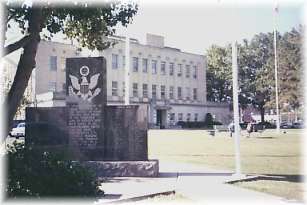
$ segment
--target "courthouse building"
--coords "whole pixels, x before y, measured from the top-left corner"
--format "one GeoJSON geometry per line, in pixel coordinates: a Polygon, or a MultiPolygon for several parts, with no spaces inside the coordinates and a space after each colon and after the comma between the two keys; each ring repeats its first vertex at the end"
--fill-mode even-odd
{"type": "MultiPolygon", "coordinates": [[[[229,123],[231,116],[229,109],[229,105],[211,102],[207,102],[206,97],[206,56],[184,52],[177,48],[168,47],[164,45],[164,39],[162,36],[147,34],[146,44],[141,44],[137,39],[130,39],[130,76],[129,95],[131,104],[148,104],[148,109],[149,117],[148,121],[151,127],[170,127],[175,126],[178,121],[204,121],[206,113],[211,113],[218,122],[229,123]]],[[[76,47],[72,45],[46,41],[42,41],[39,45],[36,61],[36,67],[31,78],[36,82],[32,84],[33,98],[38,106],[65,106],[65,82],[66,78],[65,71],[65,60],[69,57],[83,57],[94,56],[94,54],[84,54],[78,51],[76,47]]],[[[113,47],[109,48],[98,54],[106,57],[107,67],[107,98],[108,104],[124,104],[125,86],[125,38],[121,37],[112,38],[117,42],[113,47]]]]}

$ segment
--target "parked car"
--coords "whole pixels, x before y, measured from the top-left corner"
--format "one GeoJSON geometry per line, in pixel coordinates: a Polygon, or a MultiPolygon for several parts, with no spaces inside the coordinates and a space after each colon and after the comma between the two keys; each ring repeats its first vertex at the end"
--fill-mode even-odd
{"type": "Polygon", "coordinates": [[[285,129],[293,128],[292,127],[292,123],[288,122],[283,122],[280,124],[280,128],[285,129]]]}
{"type": "Polygon", "coordinates": [[[304,124],[301,122],[294,122],[292,126],[292,127],[296,129],[300,129],[303,128],[304,124]]]}
{"type": "Polygon", "coordinates": [[[18,127],[13,128],[11,132],[10,131],[10,136],[16,137],[17,138],[21,137],[25,137],[25,123],[20,123],[16,126],[18,127]]]}

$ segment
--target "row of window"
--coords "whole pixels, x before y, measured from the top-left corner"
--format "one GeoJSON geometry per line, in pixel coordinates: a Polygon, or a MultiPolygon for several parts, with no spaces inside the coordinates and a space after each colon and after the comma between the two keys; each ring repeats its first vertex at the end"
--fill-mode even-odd
{"type": "MultiPolygon", "coordinates": [[[[132,57],[132,71],[135,72],[139,72],[140,62],[141,59],[142,71],[144,73],[148,73],[149,65],[150,61],[146,58],[139,59],[138,57],[132,57]]],[[[171,62],[167,64],[165,61],[161,61],[160,66],[160,74],[163,75],[167,75],[174,76],[175,74],[175,64],[171,62]]],[[[112,69],[118,69],[119,67],[119,55],[115,54],[112,54],[112,69]]],[[[151,60],[151,73],[153,74],[157,74],[158,72],[158,61],[156,60],[151,60]]],[[[179,77],[183,76],[183,64],[177,64],[177,76],[179,77]]],[[[185,74],[186,78],[190,78],[191,72],[191,65],[185,65],[185,74]]],[[[193,71],[192,75],[194,79],[197,79],[198,71],[197,67],[196,65],[192,66],[193,70],[193,71]]],[[[125,68],[125,56],[122,56],[122,67],[125,68]]]]}
{"type": "MultiPolygon", "coordinates": [[[[133,83],[132,85],[133,97],[139,97],[139,84],[137,83],[133,83]]],[[[118,82],[116,81],[112,81],[112,96],[118,96],[118,82]]],[[[149,88],[148,84],[142,84],[142,97],[147,98],[148,98],[149,88]]],[[[158,86],[154,84],[152,84],[151,89],[151,95],[153,99],[157,99],[158,86]]],[[[160,93],[161,99],[166,99],[166,86],[161,84],[160,89],[160,93]]],[[[175,97],[175,90],[174,86],[170,86],[169,89],[169,99],[174,99],[175,97]]],[[[182,92],[182,87],[177,87],[177,99],[183,99],[182,92]]],[[[193,100],[198,100],[198,93],[197,88],[193,88],[192,94],[193,100]]],[[[186,100],[190,100],[191,96],[191,92],[189,87],[186,87],[186,100]]],[[[125,92],[125,84],[123,81],[123,96],[125,92]]]]}
{"type": "MultiPolygon", "coordinates": [[[[183,113],[178,113],[177,116],[177,121],[184,121],[184,120],[183,117],[183,113]]],[[[170,113],[170,121],[174,122],[176,118],[176,114],[174,113],[170,113]]],[[[187,113],[186,115],[186,119],[185,121],[190,121],[192,120],[191,117],[191,113],[187,113]]],[[[198,113],[194,113],[194,117],[193,115],[194,119],[193,120],[196,121],[198,121],[198,113]]]]}

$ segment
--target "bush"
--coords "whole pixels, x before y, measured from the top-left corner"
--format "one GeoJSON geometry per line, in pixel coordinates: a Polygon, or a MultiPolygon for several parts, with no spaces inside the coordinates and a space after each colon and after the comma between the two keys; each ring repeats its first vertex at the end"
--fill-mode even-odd
{"type": "Polygon", "coordinates": [[[70,197],[74,196],[81,197],[93,197],[104,192],[98,190],[98,184],[94,173],[80,165],[79,163],[68,160],[63,160],[63,156],[60,154],[55,154],[38,150],[32,149],[32,147],[25,147],[23,143],[15,143],[14,146],[11,146],[7,154],[7,163],[8,163],[6,191],[7,197],[13,198],[29,196],[36,197],[70,197]]]}

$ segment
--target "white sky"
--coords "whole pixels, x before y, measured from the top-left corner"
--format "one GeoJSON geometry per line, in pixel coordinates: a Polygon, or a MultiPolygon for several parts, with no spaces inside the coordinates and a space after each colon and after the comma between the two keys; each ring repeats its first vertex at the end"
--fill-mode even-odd
{"type": "MultiPolygon", "coordinates": [[[[273,10],[276,0],[247,0],[243,1],[235,0],[207,0],[209,1],[193,0],[186,1],[180,0],[166,0],[162,1],[152,0],[140,0],[139,5],[139,10],[132,23],[128,27],[128,29],[121,26],[117,26],[117,35],[124,35],[127,30],[132,38],[137,38],[141,43],[145,44],[146,33],[151,33],[164,36],[166,46],[178,48],[184,51],[199,54],[205,54],[207,48],[213,44],[221,45],[222,46],[234,40],[241,41],[245,38],[249,39],[260,32],[273,32],[273,10]]],[[[304,4],[304,0],[278,0],[279,10],[277,22],[277,29],[281,32],[289,31],[292,27],[296,27],[300,24],[305,24],[302,17],[304,4]]],[[[21,36],[14,28],[8,34],[8,40],[12,42],[19,39],[21,36]]],[[[58,41],[62,41],[62,35],[58,35],[53,40],[58,41]]]]}
{"type": "MultiPolygon", "coordinates": [[[[139,4],[139,10],[137,15],[135,16],[132,24],[128,26],[128,31],[131,37],[137,38],[141,43],[145,43],[146,33],[150,33],[165,36],[165,45],[178,48],[184,51],[200,54],[204,54],[206,49],[213,44],[224,45],[234,40],[240,41],[245,38],[249,39],[254,35],[261,32],[273,32],[273,9],[275,4],[275,0],[259,1],[242,1],[220,0],[204,1],[208,3],[199,3],[202,1],[193,0],[188,1],[177,1],[178,3],[169,0],[167,4],[162,1],[157,3],[141,1],[139,4]]],[[[277,24],[277,29],[282,32],[289,31],[292,27],[296,27],[303,22],[302,16],[303,12],[302,8],[304,4],[304,0],[294,0],[292,1],[279,1],[279,10],[277,24]]],[[[117,35],[125,35],[127,28],[119,27],[117,35]]]]}

